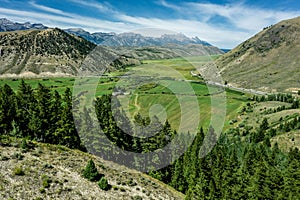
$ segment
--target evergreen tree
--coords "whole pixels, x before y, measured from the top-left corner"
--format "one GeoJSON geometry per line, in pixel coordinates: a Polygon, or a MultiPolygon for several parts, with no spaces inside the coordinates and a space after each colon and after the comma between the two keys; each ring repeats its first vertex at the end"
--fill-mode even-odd
{"type": "Polygon", "coordinates": [[[34,117],[32,119],[30,123],[32,128],[34,131],[35,138],[39,141],[51,143],[50,138],[52,133],[50,132],[51,122],[51,114],[52,114],[50,109],[52,96],[49,88],[39,83],[37,88],[36,95],[37,105],[36,109],[34,113],[34,117]]]}
{"type": "Polygon", "coordinates": [[[16,108],[15,110],[16,104],[16,99],[15,94],[11,88],[6,84],[1,88],[0,89],[0,135],[1,133],[8,134],[13,129],[12,124],[13,120],[14,121],[16,113],[16,108]]]}
{"type": "Polygon", "coordinates": [[[299,168],[300,164],[300,154],[297,148],[293,150],[290,150],[288,157],[288,165],[285,171],[284,178],[284,186],[283,193],[286,198],[291,199],[300,199],[300,172],[299,168]]]}
{"type": "Polygon", "coordinates": [[[99,181],[99,180],[101,177],[96,167],[94,162],[92,161],[94,160],[89,160],[83,173],[83,176],[87,179],[94,182],[95,181],[99,181]]]}
{"type": "Polygon", "coordinates": [[[31,117],[32,118],[36,109],[36,99],[35,99],[32,87],[30,85],[26,84],[24,80],[22,80],[19,86],[17,93],[17,102],[16,119],[16,123],[22,132],[24,137],[28,137],[32,139],[34,138],[34,136],[33,132],[30,128],[30,122],[32,121],[31,117]]]}
{"type": "Polygon", "coordinates": [[[82,145],[81,144],[80,138],[77,132],[74,121],[73,117],[72,108],[72,98],[71,89],[67,88],[63,97],[63,102],[61,116],[59,123],[58,121],[58,126],[59,126],[56,131],[55,134],[56,135],[60,138],[59,143],[68,147],[73,148],[83,149],[82,145]]]}
{"type": "Polygon", "coordinates": [[[183,173],[184,171],[183,167],[184,168],[183,158],[182,156],[175,162],[175,166],[174,171],[170,185],[179,191],[184,193],[188,188],[187,187],[186,179],[185,178],[183,173]]]}
{"type": "Polygon", "coordinates": [[[102,190],[108,191],[107,190],[109,189],[109,185],[107,179],[104,177],[103,177],[99,180],[98,185],[102,190]]]}

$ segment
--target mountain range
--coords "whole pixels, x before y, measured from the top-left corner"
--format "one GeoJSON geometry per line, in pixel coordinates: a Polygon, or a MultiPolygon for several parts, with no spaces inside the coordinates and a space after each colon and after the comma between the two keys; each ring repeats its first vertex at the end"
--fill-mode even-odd
{"type": "Polygon", "coordinates": [[[200,43],[200,39],[190,39],[182,34],[174,35],[165,35],[156,40],[161,42],[155,42],[154,39],[137,34],[129,33],[124,34],[106,33],[99,33],[91,34],[81,29],[68,29],[73,31],[72,35],[63,30],[56,28],[47,28],[46,26],[27,23],[22,24],[12,22],[6,19],[1,19],[2,25],[2,33],[0,30],[0,76],[7,77],[23,76],[27,77],[44,76],[72,76],[84,73],[97,75],[103,73],[103,66],[109,71],[129,66],[140,64],[141,60],[174,58],[180,56],[196,56],[210,54],[222,54],[223,52],[216,47],[206,44],[196,44],[196,42],[200,43]],[[102,40],[103,45],[98,46],[97,53],[97,66],[92,65],[88,66],[81,66],[86,57],[97,47],[96,43],[102,40]]]}
{"type": "Polygon", "coordinates": [[[22,23],[13,22],[5,18],[0,18],[0,32],[10,31],[23,30],[41,29],[45,29],[49,28],[43,25],[44,24],[37,23],[31,24],[30,22],[22,23]]]}
{"type": "MultiPolygon", "coordinates": [[[[91,33],[80,28],[70,28],[68,29],[64,29],[65,32],[81,37],[97,45],[114,46],[164,46],[168,44],[176,44],[180,45],[195,44],[200,44],[204,45],[211,46],[209,43],[198,38],[199,37],[190,38],[181,33],[175,34],[164,34],[159,37],[154,37],[144,36],[140,34],[130,32],[126,33],[117,34],[112,32],[108,33],[101,32],[91,33]]],[[[47,29],[48,27],[41,24],[31,24],[30,22],[22,23],[13,22],[5,18],[0,18],[0,32],[12,31],[23,30],[34,30],[38,29],[39,30],[47,29]]]]}
{"type": "Polygon", "coordinates": [[[99,45],[112,46],[124,46],[128,47],[135,46],[133,47],[142,46],[164,46],[168,44],[176,44],[180,45],[195,44],[200,44],[208,46],[212,46],[209,43],[201,40],[198,37],[190,38],[181,33],[175,34],[164,34],[159,37],[144,36],[140,34],[130,32],[117,34],[115,33],[100,33],[102,32],[94,33],[90,33],[82,29],[72,28],[63,30],[67,32],[84,38],[99,45]]]}

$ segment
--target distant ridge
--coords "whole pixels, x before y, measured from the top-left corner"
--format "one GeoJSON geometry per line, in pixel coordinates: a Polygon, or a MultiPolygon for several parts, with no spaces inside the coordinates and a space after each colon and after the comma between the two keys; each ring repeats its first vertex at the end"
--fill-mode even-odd
{"type": "Polygon", "coordinates": [[[112,36],[100,44],[102,45],[111,46],[164,46],[170,44],[184,45],[193,44],[201,44],[207,46],[211,46],[209,43],[201,40],[197,37],[193,38],[190,38],[181,33],[175,34],[164,34],[159,37],[154,37],[144,36],[140,34],[132,33],[123,33],[112,36]]]}
{"type": "MultiPolygon", "coordinates": [[[[81,37],[93,43],[98,45],[111,46],[137,47],[152,46],[165,46],[171,44],[182,45],[195,44],[199,44],[207,46],[212,46],[211,44],[196,37],[191,38],[181,33],[173,34],[164,34],[159,37],[142,36],[142,34],[132,33],[131,32],[118,34],[112,32],[110,33],[98,32],[94,33],[90,33],[81,28],[69,28],[63,30],[70,34],[81,37]]],[[[23,23],[13,22],[5,18],[0,18],[0,32],[5,32],[23,30],[44,30],[48,28],[42,24],[38,23],[33,23],[27,22],[23,23]]]]}
{"type": "Polygon", "coordinates": [[[102,43],[110,38],[115,36],[117,34],[115,33],[101,33],[103,32],[90,33],[84,30],[85,29],[77,28],[71,28],[67,29],[64,29],[64,31],[70,34],[72,34],[83,38],[98,45],[102,43]]]}
{"type": "Polygon", "coordinates": [[[68,33],[84,38],[98,45],[111,46],[137,47],[150,46],[164,46],[170,44],[184,45],[193,44],[201,44],[207,46],[212,46],[209,43],[198,38],[199,37],[190,38],[181,33],[175,34],[164,34],[159,37],[154,37],[144,36],[140,34],[130,32],[117,34],[115,33],[104,33],[100,32],[94,33],[90,33],[82,29],[78,28],[71,28],[69,29],[63,29],[68,33]]]}
{"type": "Polygon", "coordinates": [[[45,26],[44,25],[39,23],[35,24],[36,23],[32,24],[30,22],[22,23],[13,22],[5,18],[0,18],[0,32],[12,31],[23,30],[31,30],[36,29],[41,30],[49,28],[45,26]]]}

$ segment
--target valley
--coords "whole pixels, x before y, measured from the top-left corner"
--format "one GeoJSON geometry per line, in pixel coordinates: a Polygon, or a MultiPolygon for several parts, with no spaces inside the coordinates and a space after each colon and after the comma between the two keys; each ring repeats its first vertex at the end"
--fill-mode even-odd
{"type": "Polygon", "coordinates": [[[156,199],[299,199],[300,135],[300,104],[298,40],[299,17],[270,26],[227,53],[196,37],[190,38],[182,34],[166,34],[159,37],[148,37],[133,33],[90,33],[82,29],[69,29],[49,28],[41,24],[17,23],[2,19],[0,23],[0,133],[0,199],[127,199],[131,200],[156,199]]]}

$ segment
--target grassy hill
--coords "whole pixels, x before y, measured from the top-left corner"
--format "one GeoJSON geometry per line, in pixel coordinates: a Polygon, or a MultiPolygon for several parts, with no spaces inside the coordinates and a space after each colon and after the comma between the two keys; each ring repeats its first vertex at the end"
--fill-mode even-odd
{"type": "Polygon", "coordinates": [[[212,46],[207,46],[199,44],[178,45],[176,44],[167,44],[169,45],[161,46],[154,46],[132,47],[108,47],[114,51],[118,52],[119,54],[138,59],[139,60],[155,60],[168,59],[180,57],[200,56],[219,55],[224,54],[221,50],[216,47],[212,46]]]}
{"type": "Polygon", "coordinates": [[[26,150],[21,147],[22,141],[6,137],[0,140],[0,198],[3,199],[89,199],[126,199],[130,200],[147,199],[183,199],[184,195],[176,191],[170,187],[144,174],[116,164],[82,152],[77,150],[72,150],[65,147],[38,143],[27,142],[29,148],[26,150]],[[91,158],[94,162],[100,174],[104,175],[111,187],[108,191],[101,190],[96,182],[91,182],[83,177],[83,170],[91,158]]]}
{"type": "Polygon", "coordinates": [[[288,92],[300,90],[299,83],[300,70],[299,72],[300,60],[299,50],[300,48],[300,17],[289,20],[286,20],[272,26],[268,27],[248,40],[244,42],[229,52],[220,57],[216,62],[217,66],[220,68],[223,79],[232,85],[252,89],[256,89],[271,92],[271,91],[288,92]]]}
{"type": "Polygon", "coordinates": [[[0,74],[4,74],[8,76],[8,74],[16,74],[31,75],[44,73],[44,75],[48,76],[52,74],[57,76],[68,75],[75,75],[84,58],[94,49],[95,45],[85,40],[68,34],[59,29],[55,28],[56,29],[36,30],[32,30],[8,32],[4,32],[0,33],[0,74]]]}

